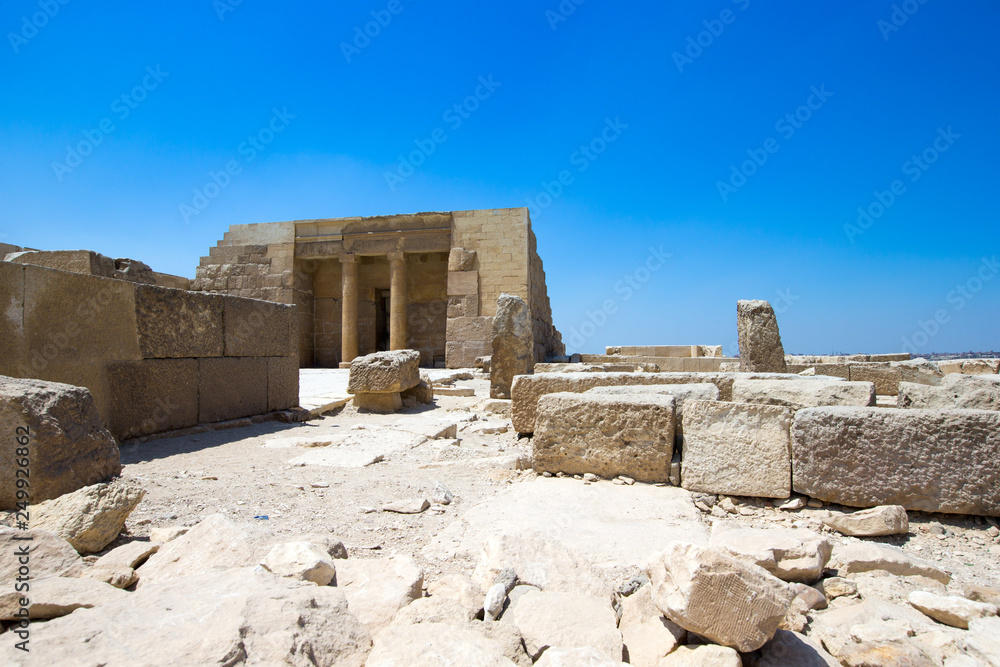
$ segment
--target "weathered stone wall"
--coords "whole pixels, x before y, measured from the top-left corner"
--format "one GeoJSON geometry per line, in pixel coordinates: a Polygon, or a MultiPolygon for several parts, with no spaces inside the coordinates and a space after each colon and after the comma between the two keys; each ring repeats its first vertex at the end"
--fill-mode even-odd
{"type": "Polygon", "coordinates": [[[288,306],[262,301],[179,290],[28,265],[0,261],[0,301],[9,305],[0,323],[0,375],[56,381],[88,388],[108,429],[120,440],[205,423],[244,417],[295,406],[298,402],[298,359],[296,354],[294,310],[288,306]]]}

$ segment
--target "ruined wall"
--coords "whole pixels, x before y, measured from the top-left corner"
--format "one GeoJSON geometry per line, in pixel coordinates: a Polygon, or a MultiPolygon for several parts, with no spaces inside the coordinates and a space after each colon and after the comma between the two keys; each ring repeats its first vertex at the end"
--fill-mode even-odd
{"type": "Polygon", "coordinates": [[[255,300],[185,291],[16,263],[0,262],[0,302],[9,304],[0,320],[0,375],[62,382],[90,389],[104,423],[116,438],[125,439],[194,425],[245,417],[291,407],[298,404],[298,358],[295,352],[294,310],[288,306],[255,300]]]}
{"type": "Polygon", "coordinates": [[[423,253],[406,255],[407,295],[408,347],[421,353],[421,365],[430,367],[445,362],[448,297],[447,289],[449,258],[448,253],[423,253]]]}
{"type": "MultiPolygon", "coordinates": [[[[562,341],[561,334],[553,325],[550,301],[547,292],[546,277],[542,261],[537,251],[537,241],[529,222],[528,229],[529,286],[530,292],[529,306],[532,317],[535,345],[535,362],[543,362],[550,357],[565,355],[565,346],[562,341]]],[[[529,215],[525,208],[525,216],[529,215]]]]}

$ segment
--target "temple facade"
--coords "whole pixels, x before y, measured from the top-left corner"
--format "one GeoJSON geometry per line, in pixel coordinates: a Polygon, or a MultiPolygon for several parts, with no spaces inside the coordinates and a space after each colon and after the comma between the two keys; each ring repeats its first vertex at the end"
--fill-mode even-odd
{"type": "Polygon", "coordinates": [[[201,261],[190,289],[296,305],[300,367],[337,367],[360,355],[383,350],[418,349],[424,367],[472,368],[477,357],[491,354],[492,319],[500,293],[515,294],[526,301],[532,314],[536,361],[565,354],[561,336],[553,325],[544,272],[527,208],[516,208],[234,225],[201,261]]]}

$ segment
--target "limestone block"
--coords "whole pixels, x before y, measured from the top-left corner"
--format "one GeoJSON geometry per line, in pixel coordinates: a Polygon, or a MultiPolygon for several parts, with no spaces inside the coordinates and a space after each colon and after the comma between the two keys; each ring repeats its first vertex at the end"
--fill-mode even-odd
{"type": "Polygon", "coordinates": [[[83,388],[37,380],[14,379],[0,376],[0,426],[5,434],[0,454],[0,509],[14,510],[18,501],[17,490],[18,449],[27,446],[30,454],[30,501],[35,503],[54,498],[120,474],[121,468],[118,447],[111,434],[102,424],[89,391],[83,388]]]}
{"type": "Polygon", "coordinates": [[[118,478],[109,483],[95,484],[30,507],[31,523],[34,528],[49,531],[65,539],[81,554],[93,553],[102,550],[119,535],[129,515],[146,494],[135,482],[118,478]]]}
{"type": "Polygon", "coordinates": [[[279,544],[272,548],[261,562],[262,566],[269,571],[280,576],[312,582],[320,586],[325,586],[331,583],[336,575],[336,571],[332,560],[323,547],[304,541],[293,541],[279,544]]]}
{"type": "MultiPolygon", "coordinates": [[[[491,343],[488,336],[486,339],[479,341],[469,341],[447,342],[445,346],[446,352],[446,367],[451,369],[456,368],[474,368],[476,363],[476,359],[483,356],[489,356],[491,353],[491,343]]],[[[492,318],[484,318],[489,320],[492,318]]]]}
{"type": "Polygon", "coordinates": [[[939,387],[907,382],[900,383],[898,404],[900,408],[929,409],[963,409],[1000,410],[1000,375],[965,375],[956,373],[944,376],[939,387]]]}
{"type": "Polygon", "coordinates": [[[112,409],[108,427],[116,437],[123,440],[192,426],[198,423],[199,364],[197,359],[148,359],[143,361],[109,362],[106,367],[112,409]]]}
{"type": "MultiPolygon", "coordinates": [[[[613,659],[597,649],[589,647],[570,648],[550,647],[544,651],[541,657],[534,663],[535,667],[619,667],[625,663],[617,659],[613,659]]],[[[631,665],[640,665],[632,660],[631,665]]]]}
{"type": "Polygon", "coordinates": [[[479,295],[479,271],[448,271],[448,296],[454,296],[479,295]]]}
{"type": "Polygon", "coordinates": [[[617,618],[608,600],[575,593],[533,590],[524,594],[508,612],[511,621],[521,632],[528,655],[537,660],[545,649],[551,646],[567,649],[589,647],[597,649],[609,658],[621,661],[623,647],[622,636],[617,627],[617,618]]]}
{"type": "Polygon", "coordinates": [[[449,272],[463,272],[472,271],[475,267],[475,262],[477,255],[476,250],[469,251],[459,247],[453,247],[449,252],[448,268],[449,272]]]}
{"type": "Polygon", "coordinates": [[[731,648],[717,645],[705,644],[707,645],[682,646],[657,663],[657,667],[741,667],[743,663],[738,652],[731,648]]]}
{"type": "Polygon", "coordinates": [[[514,376],[532,374],[534,362],[534,340],[531,319],[527,304],[519,297],[504,293],[497,300],[496,314],[492,323],[490,376],[491,380],[490,397],[496,399],[510,399],[511,384],[514,376]]]}
{"type": "MultiPolygon", "coordinates": [[[[87,578],[50,577],[31,582],[28,610],[30,619],[35,620],[52,619],[67,615],[80,608],[90,608],[122,598],[129,594],[106,583],[87,578]]],[[[0,592],[0,620],[9,622],[15,620],[20,607],[19,600],[26,595],[11,589],[0,592]]]]}
{"type": "Polygon", "coordinates": [[[737,319],[740,356],[740,370],[744,372],[785,372],[786,368],[785,356],[774,310],[768,302],[760,300],[737,301],[737,319]]]}
{"type": "Polygon", "coordinates": [[[388,558],[368,559],[348,559],[337,562],[337,586],[347,597],[349,610],[374,634],[389,624],[398,611],[422,595],[423,571],[412,558],[405,556],[393,556],[388,558]]]}
{"type": "Polygon", "coordinates": [[[268,360],[264,358],[243,357],[199,358],[199,423],[209,423],[234,419],[261,414],[267,411],[268,399],[267,394],[268,360]]]}
{"type": "Polygon", "coordinates": [[[789,431],[793,411],[785,407],[724,402],[692,401],[686,404],[683,420],[684,446],[682,457],[682,487],[688,490],[731,495],[780,498],[788,498],[791,490],[791,465],[789,431]]]}
{"type": "Polygon", "coordinates": [[[225,337],[225,356],[242,357],[255,357],[288,356],[296,353],[298,332],[296,310],[294,306],[274,303],[260,300],[228,297],[224,299],[225,337]]]}
{"type": "Polygon", "coordinates": [[[299,360],[297,356],[285,356],[267,358],[267,411],[273,411],[299,406],[299,360]]]}
{"type": "Polygon", "coordinates": [[[399,392],[381,392],[377,393],[367,392],[356,392],[353,397],[353,405],[359,411],[380,414],[392,414],[402,409],[402,399],[399,392]]]}
{"type": "Polygon", "coordinates": [[[652,601],[652,585],[645,584],[637,591],[621,600],[621,619],[619,625],[628,654],[629,664],[639,667],[656,667],[661,659],[675,650],[684,642],[687,634],[685,630],[665,617],[652,601]]]}
{"type": "Polygon", "coordinates": [[[868,537],[904,534],[908,532],[908,516],[905,508],[898,505],[886,505],[863,510],[849,514],[835,514],[822,520],[826,525],[843,534],[868,537]]]}
{"type": "Polygon", "coordinates": [[[941,385],[944,375],[937,364],[922,358],[917,359],[890,363],[891,367],[899,369],[902,381],[927,385],[941,385]]]}
{"type": "Polygon", "coordinates": [[[886,573],[898,576],[921,576],[936,580],[946,585],[951,581],[951,575],[939,568],[931,562],[908,555],[899,548],[888,545],[871,542],[851,542],[837,549],[833,557],[832,566],[836,568],[841,576],[849,576],[853,574],[868,572],[886,573]]]}
{"type": "Polygon", "coordinates": [[[204,357],[223,357],[223,302],[225,298],[217,295],[186,291],[150,285],[138,285],[135,295],[136,318],[140,349],[145,359],[204,357]]]}
{"type": "Polygon", "coordinates": [[[796,413],[792,431],[793,478],[795,491],[823,501],[858,507],[896,504],[910,510],[1000,516],[1000,413],[992,411],[958,410],[945,411],[884,408],[822,407],[802,410],[796,413]]]}
{"type": "Polygon", "coordinates": [[[400,393],[420,383],[419,366],[420,353],[414,350],[397,350],[388,352],[379,352],[356,358],[351,362],[348,393],[400,393]]]}
{"type": "Polygon", "coordinates": [[[784,618],[795,595],[792,589],[762,568],[713,550],[691,544],[674,542],[650,564],[649,570],[654,602],[668,618],[687,630],[704,636],[714,642],[746,653],[760,648],[773,636],[784,618]]]}
{"type": "Polygon", "coordinates": [[[3,313],[0,317],[0,374],[22,376],[15,369],[20,363],[29,368],[25,343],[24,320],[24,266],[0,261],[0,309],[3,313]]]}
{"type": "Polygon", "coordinates": [[[733,386],[733,402],[784,406],[796,410],[803,408],[836,405],[874,406],[876,402],[876,393],[875,384],[868,382],[845,382],[837,380],[826,381],[813,379],[791,380],[760,380],[737,378],[733,386]]]}
{"type": "Polygon", "coordinates": [[[88,250],[57,250],[53,251],[24,251],[6,261],[79,274],[111,278],[115,277],[115,260],[102,254],[88,250]]]}
{"type": "Polygon", "coordinates": [[[54,358],[46,357],[51,367],[79,364],[93,365],[104,360],[137,360],[141,358],[138,339],[136,317],[135,284],[125,281],[64,272],[26,265],[24,289],[24,324],[26,350],[45,353],[47,346],[56,348],[54,358]]]}
{"type": "Polygon", "coordinates": [[[493,323],[492,318],[484,317],[447,318],[446,338],[448,342],[481,341],[490,342],[493,323]]]}
{"type": "Polygon", "coordinates": [[[902,370],[890,367],[885,364],[873,363],[860,363],[856,362],[849,364],[851,381],[870,382],[875,384],[877,394],[890,396],[897,395],[902,377],[902,370]]]}
{"type": "Polygon", "coordinates": [[[675,433],[680,437],[683,433],[682,425],[683,407],[686,401],[697,400],[704,400],[715,401],[719,399],[719,388],[713,383],[699,383],[697,384],[654,385],[638,385],[606,386],[596,387],[587,391],[588,394],[614,395],[618,396],[639,395],[673,396],[676,402],[675,413],[675,433]]]}
{"type": "Polygon", "coordinates": [[[538,414],[533,441],[533,467],[537,472],[592,473],[605,478],[612,478],[623,475],[645,482],[668,482],[674,446],[674,414],[676,402],[672,396],[643,395],[637,394],[609,395],[567,392],[545,395],[539,401],[538,414]]]}
{"type": "Polygon", "coordinates": [[[963,629],[968,629],[971,621],[981,618],[996,616],[998,612],[997,606],[989,603],[975,602],[959,596],[944,596],[924,591],[913,591],[908,595],[908,600],[911,605],[931,618],[941,623],[963,629]]]}
{"type": "Polygon", "coordinates": [[[20,565],[16,553],[17,549],[25,544],[30,544],[30,566],[32,579],[40,579],[50,577],[77,577],[84,573],[83,560],[68,541],[50,532],[36,529],[23,530],[0,526],[0,590],[13,590],[20,565]]]}
{"type": "Polygon", "coordinates": [[[1000,369],[1000,359],[971,359],[963,362],[962,367],[962,374],[969,375],[996,375],[1000,369]]]}
{"type": "Polygon", "coordinates": [[[717,524],[713,529],[710,544],[714,548],[723,550],[736,557],[748,560],[763,568],[780,579],[791,582],[811,583],[820,578],[832,552],[832,544],[825,538],[807,529],[783,528],[765,529],[743,528],[733,528],[717,524]]]}

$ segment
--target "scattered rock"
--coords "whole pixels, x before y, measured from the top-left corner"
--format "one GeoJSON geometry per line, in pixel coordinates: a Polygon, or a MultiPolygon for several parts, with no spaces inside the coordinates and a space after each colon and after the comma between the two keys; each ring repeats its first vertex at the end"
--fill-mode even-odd
{"type": "Polygon", "coordinates": [[[793,511],[803,509],[807,504],[807,499],[801,496],[797,496],[779,505],[777,509],[789,511],[793,511]]]}
{"type": "Polygon", "coordinates": [[[429,596],[450,599],[458,602],[465,608],[471,611],[474,616],[483,608],[483,593],[479,586],[473,583],[471,579],[462,574],[449,574],[427,584],[427,592],[429,596]]]}
{"type": "Polygon", "coordinates": [[[421,382],[419,371],[420,353],[414,350],[396,350],[375,353],[357,357],[351,363],[348,388],[348,393],[399,393],[416,386],[421,382]]]}
{"type": "Polygon", "coordinates": [[[423,597],[414,600],[399,611],[392,620],[392,626],[426,623],[447,623],[461,626],[467,624],[475,619],[476,614],[455,600],[442,597],[423,597]]]}
{"type": "Polygon", "coordinates": [[[997,615],[998,609],[996,605],[968,600],[957,596],[943,596],[923,591],[914,591],[909,594],[908,601],[912,606],[940,623],[968,630],[971,620],[997,615]]]}
{"type": "Polygon", "coordinates": [[[30,549],[30,560],[31,578],[38,579],[49,577],[79,577],[84,571],[84,565],[80,556],[70,543],[64,539],[50,532],[35,529],[24,531],[0,526],[0,584],[3,590],[12,590],[19,568],[18,551],[28,545],[30,549]]]}
{"type": "Polygon", "coordinates": [[[856,583],[848,579],[840,577],[830,577],[820,581],[816,584],[816,588],[829,600],[831,600],[839,597],[854,596],[858,594],[858,587],[856,583]]]}
{"type": "Polygon", "coordinates": [[[80,608],[89,608],[107,603],[129,594],[106,583],[90,578],[50,577],[31,581],[29,592],[25,593],[12,590],[0,592],[0,621],[14,621],[20,608],[20,598],[29,597],[29,618],[33,620],[51,619],[67,615],[80,608]]]}
{"type": "MultiPolygon", "coordinates": [[[[558,647],[552,647],[547,649],[535,663],[535,667],[620,667],[623,663],[619,660],[613,659],[595,648],[585,647],[566,649],[558,647]]],[[[633,665],[638,663],[632,662],[633,665]]]]}
{"type": "MultiPolygon", "coordinates": [[[[31,498],[35,502],[46,501],[110,479],[120,474],[121,468],[118,447],[112,435],[104,426],[88,389],[60,383],[0,376],[0,427],[5,435],[0,452],[0,510],[14,510],[17,506],[15,475],[18,460],[19,436],[30,445],[31,498]],[[18,428],[27,429],[27,436],[22,435],[18,428]]],[[[35,524],[33,514],[32,528],[41,528],[35,524]]]]}
{"type": "Polygon", "coordinates": [[[657,667],[743,667],[739,652],[729,647],[714,645],[701,645],[699,646],[682,646],[659,662],[657,667]]]}
{"type": "Polygon", "coordinates": [[[711,536],[711,546],[725,551],[734,556],[747,559],[784,581],[810,583],[819,579],[832,553],[832,546],[827,539],[809,530],[781,528],[767,529],[741,528],[734,529],[717,524],[711,536]]]}
{"type": "Polygon", "coordinates": [[[866,572],[883,572],[899,576],[924,576],[946,584],[950,581],[951,575],[928,562],[908,555],[900,549],[887,545],[865,542],[853,542],[836,550],[834,554],[834,563],[839,574],[844,575],[866,572]]]}
{"type": "Polygon", "coordinates": [[[497,583],[492,586],[486,594],[483,606],[486,620],[496,620],[502,612],[507,599],[507,595],[508,591],[505,585],[501,583],[497,583]]]}
{"type": "Polygon", "coordinates": [[[444,484],[439,481],[436,481],[431,500],[436,504],[449,505],[454,499],[452,492],[444,484]]]}
{"type": "Polygon", "coordinates": [[[150,530],[150,541],[165,544],[185,534],[189,531],[189,527],[175,526],[168,527],[154,528],[150,530]]]}
{"type": "Polygon", "coordinates": [[[105,565],[95,564],[83,576],[87,578],[96,580],[110,585],[119,589],[123,589],[127,588],[138,581],[138,575],[133,568],[119,564],[109,564],[105,565]]]}
{"type": "Polygon", "coordinates": [[[689,631],[702,635],[714,642],[745,652],[757,650],[771,638],[784,618],[795,595],[783,582],[761,568],[720,552],[695,545],[675,542],[651,564],[649,573],[653,586],[653,601],[668,618],[689,631]]]}
{"type": "Polygon", "coordinates": [[[470,665],[485,667],[513,667],[514,663],[504,655],[502,647],[474,630],[452,624],[434,623],[423,623],[412,625],[389,626],[375,636],[374,645],[365,665],[371,667],[466,667],[470,665]]]}
{"type": "Polygon", "coordinates": [[[899,505],[884,505],[848,514],[835,515],[821,519],[825,524],[841,533],[852,536],[882,536],[908,533],[908,516],[905,508],[899,505]]]}
{"type": "Polygon", "coordinates": [[[268,571],[280,576],[312,582],[320,586],[325,586],[331,583],[336,575],[336,570],[329,556],[322,547],[303,541],[294,541],[275,545],[260,563],[268,571]]]}
{"type": "Polygon", "coordinates": [[[120,534],[129,515],[145,495],[145,491],[132,481],[119,478],[111,482],[92,485],[30,507],[31,523],[34,528],[50,531],[64,538],[81,554],[93,553],[102,550],[120,534]]]}
{"type": "Polygon", "coordinates": [[[123,566],[134,569],[145,563],[148,559],[159,550],[160,544],[150,541],[136,540],[115,548],[98,559],[94,566],[123,566]]]}
{"type": "Polygon", "coordinates": [[[522,634],[528,654],[537,660],[545,649],[552,646],[570,648],[590,647],[598,650],[611,659],[622,661],[622,636],[617,627],[618,619],[607,600],[580,594],[545,591],[530,591],[522,596],[508,612],[512,622],[522,634]]]}
{"type": "Polygon", "coordinates": [[[389,624],[398,611],[422,595],[423,571],[412,558],[405,556],[393,556],[388,558],[359,560],[350,558],[337,564],[337,588],[343,591],[347,597],[350,611],[374,634],[389,624]]]}
{"type": "Polygon", "coordinates": [[[660,659],[673,651],[686,639],[687,633],[683,628],[666,618],[653,602],[651,585],[647,584],[621,602],[621,617],[619,626],[630,664],[639,667],[656,667],[660,659]]]}
{"type": "Polygon", "coordinates": [[[402,500],[387,504],[382,507],[382,511],[387,512],[403,514],[419,514],[427,510],[430,506],[429,500],[421,498],[402,500]]]}

